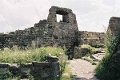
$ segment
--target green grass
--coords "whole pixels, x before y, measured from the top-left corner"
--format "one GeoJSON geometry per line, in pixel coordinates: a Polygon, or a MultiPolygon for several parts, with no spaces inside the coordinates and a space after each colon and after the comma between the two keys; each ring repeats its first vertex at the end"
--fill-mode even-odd
{"type": "Polygon", "coordinates": [[[0,49],[0,63],[28,63],[34,61],[44,61],[45,60],[45,56],[51,54],[53,56],[58,56],[60,52],[61,53],[64,53],[64,50],[60,48],[56,47],[43,47],[39,48],[33,49],[35,48],[27,50],[20,50],[17,48],[12,48],[14,49],[5,48],[2,52],[0,49]]]}
{"type": "Polygon", "coordinates": [[[95,54],[95,48],[87,44],[83,44],[82,46],[81,44],[81,48],[86,48],[88,51],[85,56],[89,56],[93,54],[95,54]]]}
{"type": "MultiPolygon", "coordinates": [[[[66,51],[59,47],[47,47],[35,48],[31,48],[27,50],[20,50],[16,47],[12,48],[14,49],[5,48],[4,50],[0,50],[0,63],[12,63],[10,64],[15,63],[27,63],[35,61],[45,61],[45,56],[48,55],[57,56],[59,59],[60,67],[61,75],[60,79],[61,80],[70,80],[70,76],[71,74],[70,70],[67,65],[68,65],[67,58],[67,56],[63,53],[66,51]],[[63,73],[68,73],[69,76],[63,76],[62,74],[65,74],[63,73]]],[[[0,79],[16,80],[17,80],[21,77],[19,75],[15,77],[13,77],[10,75],[6,76],[6,75],[4,76],[0,76],[0,79]]]]}
{"type": "Polygon", "coordinates": [[[70,69],[68,65],[69,63],[68,61],[65,66],[64,70],[60,78],[60,80],[71,80],[71,76],[72,74],[70,69]],[[65,74],[66,74],[66,75],[65,76],[65,74]]]}

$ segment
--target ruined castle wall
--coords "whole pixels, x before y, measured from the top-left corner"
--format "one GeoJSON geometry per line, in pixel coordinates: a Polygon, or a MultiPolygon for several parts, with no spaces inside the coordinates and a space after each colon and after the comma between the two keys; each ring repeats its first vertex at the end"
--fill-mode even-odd
{"type": "Polygon", "coordinates": [[[34,24],[34,27],[27,28],[24,30],[16,30],[15,32],[11,32],[8,34],[6,34],[0,35],[0,48],[8,47],[12,48],[15,44],[16,45],[21,49],[25,49],[34,45],[35,47],[50,46],[55,46],[66,47],[67,49],[67,50],[66,54],[74,56],[74,48],[79,45],[86,44],[88,44],[92,46],[95,46],[99,44],[104,44],[104,33],[89,32],[83,31],[78,31],[78,27],[75,14],[73,13],[71,9],[58,7],[54,6],[52,6],[49,11],[49,13],[47,19],[43,20],[40,20],[38,23],[34,24]],[[57,22],[57,19],[56,14],[62,15],[63,18],[62,19],[60,22],[57,22]]]}
{"type": "Polygon", "coordinates": [[[80,45],[84,44],[88,44],[94,47],[101,46],[99,45],[104,46],[104,43],[105,33],[94,32],[80,31],[79,32],[79,38],[78,36],[79,43],[80,45]]]}
{"type": "Polygon", "coordinates": [[[75,46],[78,46],[77,41],[78,43],[78,38],[77,40],[78,34],[78,28],[75,14],[73,13],[71,9],[58,7],[54,6],[52,6],[49,11],[48,17],[47,20],[41,20],[37,23],[33,26],[35,27],[28,28],[24,30],[17,30],[14,32],[10,32],[10,33],[5,35],[3,39],[4,39],[3,43],[1,42],[0,44],[4,45],[2,46],[4,47],[8,47],[12,48],[14,44],[15,45],[16,45],[22,49],[26,49],[24,48],[27,47],[31,46],[33,42],[35,43],[35,47],[48,46],[54,46],[54,45],[63,47],[64,46],[68,49],[67,54],[72,55],[73,55],[73,52],[72,52],[75,46]],[[63,19],[61,20],[63,21],[57,22],[57,19],[56,14],[62,15],[63,19]]]}

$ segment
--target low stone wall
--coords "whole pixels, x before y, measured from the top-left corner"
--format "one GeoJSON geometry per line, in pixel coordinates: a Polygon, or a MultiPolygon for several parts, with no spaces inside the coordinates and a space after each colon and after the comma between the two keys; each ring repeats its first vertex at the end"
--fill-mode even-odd
{"type": "Polygon", "coordinates": [[[104,47],[104,45],[105,33],[95,32],[79,31],[78,34],[79,32],[78,37],[79,45],[86,44],[90,45],[94,47],[104,47]]]}
{"type": "Polygon", "coordinates": [[[31,76],[35,79],[33,80],[53,80],[55,78],[59,78],[60,76],[60,72],[59,63],[57,62],[34,62],[30,63],[20,64],[16,64],[2,63],[0,65],[0,75],[5,75],[9,73],[9,72],[12,73],[13,76],[18,75],[22,75],[20,77],[22,78],[20,79],[29,78],[27,77],[31,76]]]}

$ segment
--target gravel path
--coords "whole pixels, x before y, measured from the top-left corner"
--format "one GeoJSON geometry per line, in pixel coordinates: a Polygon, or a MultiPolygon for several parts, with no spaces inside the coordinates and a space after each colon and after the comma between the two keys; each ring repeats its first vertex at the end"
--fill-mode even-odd
{"type": "Polygon", "coordinates": [[[95,78],[94,74],[94,70],[96,66],[97,65],[93,65],[87,61],[79,59],[75,59],[70,61],[70,65],[69,65],[71,69],[72,73],[72,80],[99,80],[95,78]]]}

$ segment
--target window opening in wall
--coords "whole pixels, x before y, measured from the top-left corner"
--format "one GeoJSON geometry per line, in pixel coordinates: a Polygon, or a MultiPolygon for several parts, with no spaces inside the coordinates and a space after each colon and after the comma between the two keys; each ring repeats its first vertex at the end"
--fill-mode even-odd
{"type": "Polygon", "coordinates": [[[57,12],[56,10],[56,14],[57,22],[64,22],[69,23],[69,19],[68,14],[67,12],[62,10],[58,10],[57,12]]]}
{"type": "Polygon", "coordinates": [[[63,21],[63,15],[56,14],[57,18],[57,22],[59,22],[63,21]]]}

